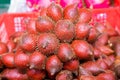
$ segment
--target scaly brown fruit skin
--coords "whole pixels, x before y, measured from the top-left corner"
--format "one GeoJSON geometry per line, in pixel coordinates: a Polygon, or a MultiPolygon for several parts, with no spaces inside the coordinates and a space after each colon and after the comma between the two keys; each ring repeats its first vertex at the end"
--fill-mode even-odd
{"type": "Polygon", "coordinates": [[[7,42],[8,52],[14,52],[14,51],[16,47],[16,43],[12,40],[10,40],[7,42]]]}
{"type": "Polygon", "coordinates": [[[85,23],[78,22],[75,26],[75,36],[76,34],[75,38],[78,39],[84,39],[88,37],[90,29],[91,28],[89,24],[85,23]]]}
{"type": "Polygon", "coordinates": [[[97,45],[96,47],[98,50],[102,52],[102,54],[109,55],[113,54],[114,53],[114,49],[113,51],[109,46],[103,45],[98,45],[100,46],[97,45]]]}
{"type": "Polygon", "coordinates": [[[14,63],[17,68],[22,68],[20,69],[24,68],[27,68],[29,65],[29,55],[24,53],[25,52],[18,52],[16,53],[15,54],[14,59],[14,63]]]}
{"type": "Polygon", "coordinates": [[[63,17],[63,11],[60,5],[53,3],[52,3],[48,6],[47,10],[46,14],[47,12],[47,16],[48,16],[56,22],[59,20],[61,20],[63,17]]]}
{"type": "Polygon", "coordinates": [[[117,80],[115,76],[115,73],[112,71],[109,70],[104,73],[102,73],[97,76],[96,75],[96,80],[117,80]]]}
{"type": "Polygon", "coordinates": [[[27,74],[23,74],[19,73],[19,70],[15,68],[11,69],[6,68],[3,72],[2,71],[1,78],[3,78],[5,80],[28,80],[28,78],[27,74]]]}
{"type": "Polygon", "coordinates": [[[62,62],[66,62],[71,60],[75,58],[76,58],[76,56],[70,44],[66,43],[61,43],[59,46],[58,50],[57,55],[62,62]]]}
{"type": "Polygon", "coordinates": [[[52,76],[53,76],[62,69],[63,65],[63,64],[56,55],[51,55],[53,56],[48,57],[46,64],[46,69],[49,75],[52,76]]]}
{"type": "Polygon", "coordinates": [[[78,21],[82,23],[86,23],[90,22],[92,17],[92,13],[89,9],[83,8],[81,9],[79,9],[79,14],[78,21]]]}
{"type": "Polygon", "coordinates": [[[34,69],[32,68],[36,69],[40,69],[39,70],[45,69],[45,65],[47,57],[40,52],[34,51],[36,52],[34,52],[30,55],[29,60],[30,69],[34,69]]]}
{"type": "Polygon", "coordinates": [[[74,40],[71,45],[76,55],[76,57],[77,55],[79,59],[89,59],[92,55],[93,57],[93,51],[92,51],[90,46],[88,42],[83,40],[74,40]]]}
{"type": "Polygon", "coordinates": [[[36,20],[36,30],[41,33],[48,32],[52,32],[54,28],[54,23],[49,17],[45,16],[41,16],[37,18],[39,19],[36,20]]]}
{"type": "Polygon", "coordinates": [[[5,53],[8,52],[8,48],[6,44],[2,42],[0,42],[0,55],[5,53]]]}
{"type": "Polygon", "coordinates": [[[44,54],[48,56],[53,54],[56,53],[57,49],[58,49],[59,41],[55,35],[51,33],[41,33],[38,37],[37,46],[39,51],[44,54]]]}
{"type": "Polygon", "coordinates": [[[57,74],[56,79],[57,80],[73,80],[73,76],[71,72],[68,70],[63,70],[57,74]]]}
{"type": "Polygon", "coordinates": [[[83,76],[78,76],[78,80],[96,80],[96,78],[95,77],[91,75],[92,76],[85,75],[81,75],[83,76]]]}
{"type": "Polygon", "coordinates": [[[114,69],[115,73],[119,79],[120,77],[120,56],[116,56],[116,58],[114,62],[114,69]]]}
{"type": "Polygon", "coordinates": [[[7,54],[3,55],[1,59],[3,64],[7,67],[11,68],[15,67],[14,60],[14,53],[5,53],[7,54]]]}
{"type": "Polygon", "coordinates": [[[91,27],[89,31],[89,34],[87,38],[87,41],[93,43],[97,38],[99,34],[99,33],[96,29],[95,27],[91,27]]]}
{"type": "Polygon", "coordinates": [[[92,76],[92,73],[81,66],[79,66],[79,76],[85,75],[86,76],[92,76]]]}
{"type": "Polygon", "coordinates": [[[19,41],[19,45],[24,51],[33,52],[36,48],[36,44],[37,36],[34,34],[30,34],[26,33],[22,35],[19,41]]]}
{"type": "Polygon", "coordinates": [[[33,69],[29,69],[27,72],[27,74],[30,80],[43,80],[45,78],[46,74],[44,70],[33,69]]]}
{"type": "Polygon", "coordinates": [[[74,72],[72,71],[77,71],[79,68],[79,60],[71,60],[69,61],[63,64],[65,65],[63,66],[65,70],[68,70],[74,72]]]}
{"type": "Polygon", "coordinates": [[[97,75],[105,71],[104,70],[104,69],[99,66],[96,62],[92,61],[89,61],[82,64],[82,66],[83,68],[90,72],[94,75],[97,75]]]}
{"type": "Polygon", "coordinates": [[[57,22],[54,29],[55,34],[61,42],[71,42],[73,39],[75,35],[75,31],[74,24],[69,20],[61,20],[57,22]]]}
{"type": "Polygon", "coordinates": [[[72,4],[65,7],[63,12],[64,18],[64,19],[68,19],[74,23],[76,23],[78,19],[79,13],[78,6],[77,8],[78,4],[74,3],[76,4],[72,4]]]}

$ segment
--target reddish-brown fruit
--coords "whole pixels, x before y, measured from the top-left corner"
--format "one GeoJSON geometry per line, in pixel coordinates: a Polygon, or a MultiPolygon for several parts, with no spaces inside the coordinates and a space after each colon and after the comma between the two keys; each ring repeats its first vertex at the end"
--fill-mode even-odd
{"type": "Polygon", "coordinates": [[[32,68],[41,69],[45,69],[46,57],[45,55],[44,55],[40,52],[35,51],[35,52],[30,55],[29,61],[30,69],[32,68]]]}
{"type": "Polygon", "coordinates": [[[90,25],[89,25],[86,23],[84,23],[78,22],[75,27],[75,34],[76,34],[75,38],[78,39],[86,39],[84,38],[88,37],[90,29],[90,25]]]}
{"type": "Polygon", "coordinates": [[[98,49],[95,47],[94,48],[94,56],[95,58],[99,58],[103,53],[98,49]]]}
{"type": "Polygon", "coordinates": [[[56,55],[51,55],[53,56],[48,57],[46,64],[46,69],[49,75],[53,76],[54,75],[62,69],[63,65],[62,63],[56,55]]]}
{"type": "Polygon", "coordinates": [[[41,33],[46,32],[52,32],[54,28],[54,23],[49,17],[45,16],[42,16],[38,17],[38,18],[36,22],[36,30],[41,33]]]}
{"type": "Polygon", "coordinates": [[[106,64],[105,60],[100,58],[101,59],[99,59],[95,62],[103,69],[105,70],[110,68],[109,67],[107,63],[106,64]]]}
{"type": "Polygon", "coordinates": [[[57,74],[56,79],[57,80],[73,80],[73,76],[71,72],[67,70],[63,70],[57,74]]]}
{"type": "Polygon", "coordinates": [[[67,20],[61,20],[57,22],[54,29],[55,33],[58,38],[58,40],[59,38],[61,42],[71,42],[75,35],[75,30],[74,25],[71,21],[67,20]]]}
{"type": "Polygon", "coordinates": [[[79,13],[78,8],[78,4],[74,3],[76,4],[71,4],[65,7],[63,12],[64,16],[64,19],[68,19],[72,21],[74,24],[78,19],[79,13]]]}
{"type": "Polygon", "coordinates": [[[56,4],[54,2],[50,4],[47,9],[47,16],[48,16],[53,19],[53,20],[57,22],[58,20],[62,19],[63,15],[63,13],[62,9],[60,5],[56,4]]]}
{"type": "Polygon", "coordinates": [[[51,33],[41,33],[38,38],[37,45],[37,46],[41,53],[45,54],[46,55],[50,55],[56,52],[58,48],[59,42],[59,41],[55,35],[51,33]]]}
{"type": "Polygon", "coordinates": [[[108,57],[113,64],[115,60],[116,59],[114,54],[110,55],[108,57]]]}
{"type": "Polygon", "coordinates": [[[35,34],[36,32],[36,19],[30,19],[26,20],[26,28],[28,33],[30,33],[35,34]]]}
{"type": "Polygon", "coordinates": [[[118,35],[118,34],[114,27],[112,27],[112,25],[108,22],[105,23],[106,32],[107,32],[109,36],[114,36],[118,35]]]}
{"type": "Polygon", "coordinates": [[[90,76],[92,75],[92,73],[81,66],[79,66],[79,76],[83,75],[90,76]]]}
{"type": "Polygon", "coordinates": [[[40,16],[46,16],[47,14],[46,15],[47,11],[47,7],[41,7],[40,11],[39,12],[40,16]]]}
{"type": "Polygon", "coordinates": [[[120,56],[116,56],[116,58],[114,62],[114,70],[116,74],[117,77],[120,78],[120,56]]]}
{"type": "Polygon", "coordinates": [[[104,24],[100,23],[95,23],[95,27],[97,30],[98,31],[101,33],[104,33],[106,30],[106,28],[104,24]]]}
{"type": "Polygon", "coordinates": [[[102,45],[99,45],[98,47],[97,45],[98,50],[100,50],[103,54],[108,55],[112,55],[110,54],[114,53],[114,49],[113,51],[109,46],[102,45]]]}
{"type": "Polygon", "coordinates": [[[75,53],[79,58],[80,59],[87,59],[91,57],[92,55],[93,57],[93,52],[90,47],[90,46],[86,41],[82,40],[74,40],[71,45],[72,45],[72,47],[75,53]]]}
{"type": "Polygon", "coordinates": [[[20,40],[19,39],[19,44],[21,48],[25,51],[29,51],[30,52],[35,50],[36,46],[36,40],[37,38],[35,34],[27,34],[29,33],[25,34],[27,33],[23,34],[20,40]]]}
{"type": "Polygon", "coordinates": [[[3,63],[6,67],[10,67],[11,68],[15,67],[14,60],[14,53],[5,53],[7,54],[3,55],[1,59],[3,63]]]}
{"type": "Polygon", "coordinates": [[[73,50],[72,49],[71,45],[67,43],[61,43],[58,49],[57,55],[62,62],[66,62],[71,60],[75,58],[76,56],[73,50]]]}
{"type": "Polygon", "coordinates": [[[108,42],[109,37],[107,33],[102,33],[102,34],[98,36],[95,42],[97,47],[98,44],[99,45],[106,45],[108,42]]]}
{"type": "Polygon", "coordinates": [[[43,80],[44,79],[46,75],[45,71],[36,69],[29,69],[27,72],[27,74],[30,80],[43,80]]]}
{"type": "Polygon", "coordinates": [[[79,15],[78,19],[80,19],[78,21],[82,23],[86,23],[90,22],[91,18],[92,18],[92,14],[90,10],[85,8],[83,8],[79,10],[79,15]]]}
{"type": "Polygon", "coordinates": [[[81,75],[83,76],[79,76],[78,79],[79,80],[96,80],[96,78],[95,77],[91,75],[92,76],[81,75]]]}
{"type": "Polygon", "coordinates": [[[96,29],[95,27],[91,27],[89,33],[88,38],[87,36],[87,41],[92,42],[94,42],[97,38],[99,34],[99,33],[96,29]]]}
{"type": "Polygon", "coordinates": [[[16,49],[16,44],[13,40],[9,40],[7,43],[8,51],[10,52],[14,52],[15,47],[16,49]]]}
{"type": "Polygon", "coordinates": [[[92,61],[89,61],[82,64],[83,69],[84,68],[88,71],[90,71],[93,75],[97,75],[102,72],[104,72],[104,71],[97,63],[92,61]]]}
{"type": "Polygon", "coordinates": [[[19,73],[18,69],[14,68],[16,69],[7,69],[9,68],[6,69],[2,72],[1,77],[3,80],[28,80],[28,78],[27,74],[23,74],[19,73]]]}
{"type": "Polygon", "coordinates": [[[116,65],[118,66],[115,66],[114,70],[117,77],[120,78],[120,65],[116,65]]]}
{"type": "Polygon", "coordinates": [[[108,66],[109,69],[114,63],[114,61],[115,60],[111,59],[111,57],[107,56],[103,56],[103,58],[102,58],[104,61],[108,66]]]}
{"type": "Polygon", "coordinates": [[[0,68],[3,68],[3,63],[1,59],[0,60],[0,68]]]}
{"type": "Polygon", "coordinates": [[[26,54],[22,52],[17,52],[15,55],[14,59],[14,63],[16,67],[21,68],[25,68],[29,66],[29,58],[28,54],[26,54]]]}
{"type": "Polygon", "coordinates": [[[110,37],[108,41],[109,46],[113,48],[115,47],[115,45],[120,43],[120,36],[113,36],[115,37],[110,37]]]}
{"type": "Polygon", "coordinates": [[[79,60],[71,60],[71,61],[64,63],[64,69],[71,71],[75,71],[78,70],[79,66],[79,60]]]}
{"type": "Polygon", "coordinates": [[[107,71],[104,73],[99,74],[96,78],[96,80],[116,80],[115,73],[111,71],[107,71]]]}
{"type": "Polygon", "coordinates": [[[8,52],[8,49],[6,44],[2,42],[0,42],[0,55],[5,53],[8,52]]]}
{"type": "Polygon", "coordinates": [[[120,42],[116,42],[115,46],[114,44],[114,49],[116,56],[120,56],[120,42]]]}

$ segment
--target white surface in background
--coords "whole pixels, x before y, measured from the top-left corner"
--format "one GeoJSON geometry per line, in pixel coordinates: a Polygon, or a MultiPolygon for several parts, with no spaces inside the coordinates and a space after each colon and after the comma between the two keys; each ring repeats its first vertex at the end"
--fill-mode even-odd
{"type": "Polygon", "coordinates": [[[8,13],[18,13],[21,12],[19,13],[23,12],[27,12],[31,10],[29,8],[26,4],[26,0],[11,0],[10,3],[9,10],[8,8],[8,13]]]}

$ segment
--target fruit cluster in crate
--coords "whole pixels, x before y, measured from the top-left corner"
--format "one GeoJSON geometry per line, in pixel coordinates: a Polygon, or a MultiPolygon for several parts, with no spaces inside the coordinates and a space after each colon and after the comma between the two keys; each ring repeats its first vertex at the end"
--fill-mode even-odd
{"type": "Polygon", "coordinates": [[[1,79],[16,80],[46,80],[44,79],[53,80],[107,80],[115,80],[120,78],[119,70],[120,66],[119,62],[120,60],[119,55],[120,57],[120,49],[119,51],[120,43],[120,37],[118,33],[107,21],[103,24],[101,23],[103,22],[93,21],[92,16],[91,10],[85,9],[81,9],[79,10],[77,5],[76,4],[72,4],[67,6],[63,9],[62,7],[57,4],[53,3],[52,2],[47,9],[45,14],[36,18],[33,18],[26,20],[26,29],[25,31],[17,32],[14,34],[10,36],[10,40],[6,43],[0,42],[0,68],[1,72],[0,77],[1,79]]]}

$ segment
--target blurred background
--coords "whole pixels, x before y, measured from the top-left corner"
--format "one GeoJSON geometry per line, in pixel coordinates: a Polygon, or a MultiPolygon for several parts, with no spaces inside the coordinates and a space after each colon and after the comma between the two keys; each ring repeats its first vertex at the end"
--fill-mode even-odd
{"type": "Polygon", "coordinates": [[[7,12],[8,9],[10,4],[10,0],[0,0],[0,14],[6,12],[7,12]]]}

